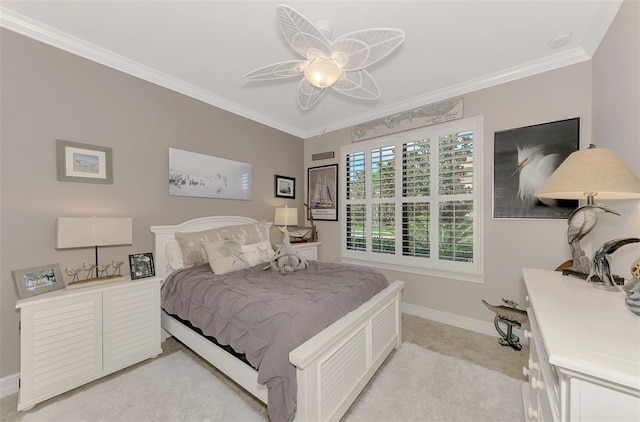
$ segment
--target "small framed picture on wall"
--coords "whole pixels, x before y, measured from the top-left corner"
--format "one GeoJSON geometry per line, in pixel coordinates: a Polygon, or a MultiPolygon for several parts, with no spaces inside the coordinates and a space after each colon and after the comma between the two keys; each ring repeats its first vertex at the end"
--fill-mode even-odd
{"type": "Polygon", "coordinates": [[[285,176],[275,175],[275,197],[284,198],[295,199],[295,178],[287,177],[285,176]]]}

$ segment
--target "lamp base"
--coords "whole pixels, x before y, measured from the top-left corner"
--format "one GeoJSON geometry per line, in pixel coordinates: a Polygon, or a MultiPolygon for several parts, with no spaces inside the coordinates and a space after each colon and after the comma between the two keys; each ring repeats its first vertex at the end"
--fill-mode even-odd
{"type": "MultiPolygon", "coordinates": [[[[567,269],[563,269],[562,272],[563,275],[569,275],[583,279],[587,279],[589,275],[584,273],[579,272],[567,269]]],[[[612,288],[612,292],[614,290],[619,290],[613,286],[609,286],[603,283],[597,275],[594,275],[591,279],[591,281],[595,287],[599,286],[612,288]]],[[[625,282],[624,278],[616,275],[612,275],[612,278],[615,284],[622,286],[625,282]]],[[[607,289],[603,288],[603,290],[609,290],[607,289]]]]}
{"type": "Polygon", "coordinates": [[[65,288],[68,290],[87,287],[92,287],[105,284],[122,281],[129,278],[119,275],[114,275],[112,276],[108,276],[93,278],[82,280],[77,281],[69,283],[65,288]]]}

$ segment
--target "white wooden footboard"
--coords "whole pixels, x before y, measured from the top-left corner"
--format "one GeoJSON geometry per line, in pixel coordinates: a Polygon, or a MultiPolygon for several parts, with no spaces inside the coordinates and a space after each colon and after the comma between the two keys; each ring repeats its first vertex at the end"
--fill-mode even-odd
{"type": "Polygon", "coordinates": [[[394,347],[398,348],[401,343],[401,291],[404,281],[395,281],[384,291],[291,352],[289,356],[291,363],[297,367],[297,421],[316,421],[339,420],[348,409],[394,347]]]}

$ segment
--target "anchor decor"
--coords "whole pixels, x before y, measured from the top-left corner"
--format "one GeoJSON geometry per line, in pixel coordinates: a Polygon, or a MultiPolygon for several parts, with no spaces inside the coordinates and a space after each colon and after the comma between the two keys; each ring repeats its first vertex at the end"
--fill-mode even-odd
{"type": "Polygon", "coordinates": [[[505,305],[494,306],[483,300],[481,301],[488,309],[495,313],[494,324],[496,329],[500,335],[499,343],[504,346],[509,346],[519,352],[522,348],[519,337],[513,334],[513,326],[521,327],[524,324],[528,323],[528,313],[524,310],[518,309],[518,303],[512,300],[508,300],[501,298],[505,305]],[[500,328],[500,323],[504,323],[507,329],[506,333],[500,328]]]}

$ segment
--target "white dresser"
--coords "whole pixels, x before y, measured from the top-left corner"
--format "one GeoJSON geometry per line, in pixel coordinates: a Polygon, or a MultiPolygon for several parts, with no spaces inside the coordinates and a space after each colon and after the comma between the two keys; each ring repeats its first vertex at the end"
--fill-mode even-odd
{"type": "Polygon", "coordinates": [[[160,325],[160,289],[162,278],[156,277],[134,280],[120,281],[99,286],[68,290],[60,290],[17,301],[16,307],[20,312],[21,325],[20,354],[20,386],[17,410],[27,410],[42,401],[148,358],[161,354],[160,325]]]}
{"type": "Polygon", "coordinates": [[[584,280],[569,276],[563,276],[560,272],[523,268],[523,274],[529,302],[528,311],[531,329],[524,334],[530,338],[530,357],[528,367],[523,369],[529,380],[523,387],[524,410],[526,421],[640,421],[640,317],[629,311],[625,305],[623,292],[608,292],[594,288],[584,280]]]}

